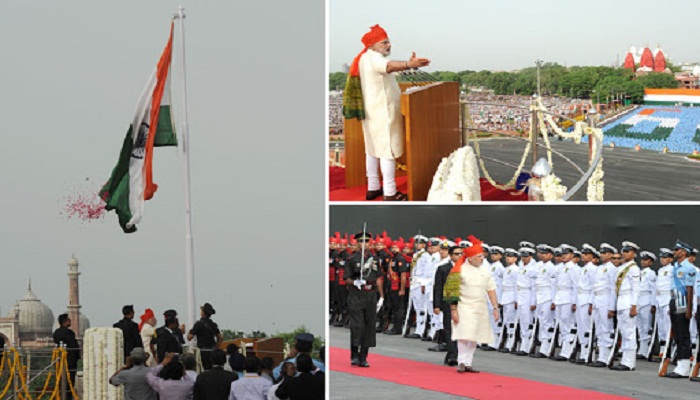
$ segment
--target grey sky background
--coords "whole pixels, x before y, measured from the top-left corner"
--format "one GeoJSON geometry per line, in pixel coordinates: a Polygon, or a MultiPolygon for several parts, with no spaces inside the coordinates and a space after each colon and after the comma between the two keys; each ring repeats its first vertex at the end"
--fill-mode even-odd
{"type": "Polygon", "coordinates": [[[162,312],[169,307],[177,309],[185,321],[184,234],[184,202],[179,149],[157,148],[154,157],[154,178],[159,187],[154,199],[147,203],[144,217],[135,234],[123,234],[112,212],[103,221],[83,223],[60,216],[64,196],[73,193],[71,189],[92,184],[96,189],[107,180],[116,161],[140,94],[165,45],[171,17],[180,3],[185,5],[193,219],[197,303],[211,302],[218,312],[213,318],[224,328],[271,333],[289,331],[304,323],[316,336],[324,333],[325,238],[324,225],[324,142],[317,139],[324,128],[324,10],[323,1],[267,2],[132,0],[117,2],[76,1],[62,2],[12,0],[3,2],[0,23],[2,41],[0,85],[0,118],[2,125],[0,209],[4,210],[0,232],[0,305],[4,317],[25,293],[27,278],[31,277],[34,292],[58,315],[65,310],[68,299],[67,262],[73,252],[80,261],[82,310],[96,327],[118,321],[122,305],[134,303],[138,317],[145,307],[153,308],[162,323],[162,312]]]}
{"type": "Polygon", "coordinates": [[[630,44],[637,47],[649,45],[653,50],[658,43],[674,63],[700,61],[699,32],[697,17],[700,13],[700,2],[689,0],[666,2],[655,2],[627,0],[592,0],[581,2],[554,0],[499,0],[489,1],[455,0],[426,1],[410,0],[375,1],[371,0],[329,1],[329,72],[341,71],[343,63],[349,63],[362,50],[361,37],[373,25],[378,23],[386,30],[392,42],[392,59],[407,60],[413,50],[420,57],[429,57],[433,62],[425,71],[446,70],[510,70],[533,66],[536,59],[567,65],[612,65],[618,54],[622,63],[630,44]]]}

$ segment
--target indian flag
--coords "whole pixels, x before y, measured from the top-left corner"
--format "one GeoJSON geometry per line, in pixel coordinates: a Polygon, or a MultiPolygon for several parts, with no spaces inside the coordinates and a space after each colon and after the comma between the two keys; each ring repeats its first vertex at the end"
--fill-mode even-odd
{"type": "Polygon", "coordinates": [[[153,181],[152,164],[154,147],[163,146],[178,146],[170,106],[170,80],[169,71],[171,63],[172,53],[173,23],[171,23],[170,35],[166,46],[155,69],[150,76],[137,104],[136,111],[123,143],[118,162],[109,180],[100,191],[100,196],[106,203],[106,211],[115,210],[118,216],[119,224],[126,233],[134,232],[143,215],[145,201],[152,198],[157,189],[157,185],[153,181]]]}

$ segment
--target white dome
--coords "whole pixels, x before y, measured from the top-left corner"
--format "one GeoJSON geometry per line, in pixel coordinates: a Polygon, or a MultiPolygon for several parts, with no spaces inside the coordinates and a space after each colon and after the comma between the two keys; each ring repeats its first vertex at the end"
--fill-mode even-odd
{"type": "Polygon", "coordinates": [[[52,328],[54,321],[54,315],[50,308],[39,300],[37,296],[32,292],[30,284],[24,297],[18,302],[19,306],[19,329],[20,335],[32,334],[30,336],[39,338],[52,336],[52,328]]]}

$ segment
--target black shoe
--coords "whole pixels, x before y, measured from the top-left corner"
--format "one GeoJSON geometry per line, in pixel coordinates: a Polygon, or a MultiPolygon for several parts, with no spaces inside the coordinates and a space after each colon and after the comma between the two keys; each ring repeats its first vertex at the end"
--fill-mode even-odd
{"type": "Polygon", "coordinates": [[[648,359],[649,362],[653,362],[657,363],[661,362],[661,358],[659,357],[653,356],[648,359]]]}
{"type": "Polygon", "coordinates": [[[450,359],[445,360],[444,364],[448,366],[457,366],[458,364],[457,360],[452,358],[450,359]]]}
{"type": "Polygon", "coordinates": [[[502,348],[497,350],[499,351],[497,352],[504,353],[510,353],[510,350],[507,348],[502,348]]]}
{"type": "Polygon", "coordinates": [[[385,334],[390,335],[401,335],[402,332],[400,331],[388,330],[390,331],[385,332],[385,334]]]}
{"type": "Polygon", "coordinates": [[[375,333],[382,333],[383,329],[382,327],[378,327],[375,329],[375,333]]]}
{"type": "Polygon", "coordinates": [[[557,361],[565,361],[569,360],[565,357],[560,355],[553,357],[552,360],[557,361]]]}
{"type": "Polygon", "coordinates": [[[397,191],[395,195],[391,196],[385,196],[383,197],[384,201],[407,201],[407,197],[406,195],[402,193],[397,191]]]}
{"type": "Polygon", "coordinates": [[[700,376],[698,377],[693,377],[689,378],[690,381],[699,382],[700,382],[700,376]]]}
{"type": "Polygon", "coordinates": [[[643,355],[637,354],[636,357],[637,360],[643,360],[647,358],[643,355]]]}
{"type": "Polygon", "coordinates": [[[546,358],[548,357],[544,354],[537,352],[539,353],[531,354],[530,353],[529,357],[534,358],[546,358]]]}
{"type": "Polygon", "coordinates": [[[428,342],[432,341],[433,339],[428,336],[424,337],[423,338],[422,336],[421,341],[428,342]]]}
{"type": "Polygon", "coordinates": [[[671,373],[667,373],[664,377],[671,378],[677,378],[675,379],[682,378],[688,378],[688,376],[684,376],[676,373],[674,372],[669,372],[671,373]]]}
{"type": "Polygon", "coordinates": [[[446,352],[447,350],[447,345],[441,343],[437,345],[428,349],[428,351],[435,352],[446,352]]]}
{"type": "Polygon", "coordinates": [[[612,367],[611,370],[620,371],[631,371],[634,369],[629,368],[629,367],[622,364],[619,364],[619,365],[612,367]]]}
{"type": "Polygon", "coordinates": [[[341,322],[336,322],[332,324],[334,327],[342,327],[345,325],[341,322]]]}
{"type": "Polygon", "coordinates": [[[595,361],[595,362],[587,364],[587,366],[591,367],[598,368],[606,367],[607,365],[606,363],[599,361],[595,361]]]}
{"type": "Polygon", "coordinates": [[[587,362],[583,359],[577,359],[576,362],[577,365],[585,365],[586,363],[587,362]]]}
{"type": "Polygon", "coordinates": [[[486,351],[496,351],[496,348],[492,347],[488,345],[482,345],[480,348],[481,350],[486,351]]]}
{"type": "Polygon", "coordinates": [[[419,335],[414,333],[414,334],[407,335],[404,337],[411,339],[419,339],[422,337],[419,335]]]}
{"type": "Polygon", "coordinates": [[[383,195],[383,190],[381,187],[380,189],[371,191],[368,190],[366,193],[366,200],[370,201],[375,199],[383,195]]]}
{"type": "Polygon", "coordinates": [[[528,354],[527,352],[521,351],[517,351],[510,354],[512,354],[518,356],[527,356],[528,354]]]}
{"type": "Polygon", "coordinates": [[[355,366],[359,365],[360,361],[359,362],[359,358],[355,357],[354,356],[351,360],[351,365],[355,366]]]}
{"type": "Polygon", "coordinates": [[[366,368],[370,367],[369,363],[366,361],[360,361],[358,365],[358,367],[361,367],[366,368]]]}

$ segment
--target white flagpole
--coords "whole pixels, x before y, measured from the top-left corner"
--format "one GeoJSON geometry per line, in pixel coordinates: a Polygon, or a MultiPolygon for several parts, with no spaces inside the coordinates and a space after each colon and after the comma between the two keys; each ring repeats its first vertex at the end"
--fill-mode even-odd
{"type": "Polygon", "coordinates": [[[190,178],[189,149],[189,135],[187,113],[187,89],[186,84],[184,22],[185,17],[184,10],[184,6],[180,5],[176,16],[179,20],[180,27],[179,32],[180,55],[182,98],[182,109],[181,132],[183,159],[183,176],[185,199],[185,242],[186,240],[185,252],[186,260],[185,267],[187,302],[187,330],[191,329],[195,322],[196,318],[196,313],[194,281],[194,250],[191,217],[191,201],[190,178]]]}

